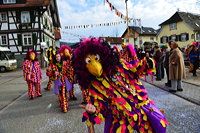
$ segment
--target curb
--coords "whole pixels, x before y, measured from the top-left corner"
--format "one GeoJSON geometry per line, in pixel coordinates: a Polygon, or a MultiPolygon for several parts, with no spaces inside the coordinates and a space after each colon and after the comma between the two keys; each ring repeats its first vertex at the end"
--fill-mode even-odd
{"type": "MultiPolygon", "coordinates": [[[[144,81],[143,79],[139,79],[147,83],[159,88],[170,93],[175,95],[188,101],[200,106],[200,101],[197,100],[192,98],[187,97],[187,96],[176,93],[170,92],[166,89],[157,85],[147,81],[144,81]]],[[[190,84],[194,85],[191,83],[190,83],[190,84]]],[[[187,83],[187,82],[186,81],[186,83],[187,83]]],[[[198,86],[198,85],[197,84],[197,86],[198,86]]]]}
{"type": "Polygon", "coordinates": [[[182,82],[193,85],[199,87],[200,87],[200,85],[195,84],[190,82],[184,81],[182,81],[182,82]]]}

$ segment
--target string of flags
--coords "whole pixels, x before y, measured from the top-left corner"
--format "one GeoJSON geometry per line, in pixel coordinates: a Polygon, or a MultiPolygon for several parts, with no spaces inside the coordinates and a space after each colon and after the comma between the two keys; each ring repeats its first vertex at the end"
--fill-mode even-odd
{"type": "Polygon", "coordinates": [[[74,29],[87,28],[101,27],[104,26],[115,26],[120,24],[124,24],[127,22],[125,21],[120,21],[118,22],[111,22],[107,23],[95,24],[79,25],[73,26],[65,26],[65,29],[74,29]]]}
{"type": "MultiPolygon", "coordinates": [[[[83,28],[85,29],[88,28],[92,28],[106,26],[116,26],[122,24],[126,24],[126,21],[119,21],[117,22],[112,22],[97,24],[89,24],[79,25],[69,26],[65,26],[65,29],[72,29],[70,30],[74,29],[78,29],[83,28]]],[[[128,21],[130,22],[129,23],[132,21],[133,22],[138,22],[140,24],[141,23],[141,19],[132,19],[128,21]]]]}
{"type": "Polygon", "coordinates": [[[132,20],[134,19],[132,18],[126,18],[128,17],[124,15],[117,9],[111,4],[109,0],[106,0],[106,2],[107,2],[109,6],[111,11],[113,11],[114,10],[116,15],[122,19],[131,21],[132,20]]]}
{"type": "Polygon", "coordinates": [[[84,36],[76,34],[63,31],[60,32],[64,34],[65,34],[76,37],[80,38],[84,38],[84,36]]]}

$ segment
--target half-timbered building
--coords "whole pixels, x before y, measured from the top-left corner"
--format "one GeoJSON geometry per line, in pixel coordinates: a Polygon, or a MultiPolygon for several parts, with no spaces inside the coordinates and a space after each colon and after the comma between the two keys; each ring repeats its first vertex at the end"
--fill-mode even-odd
{"type": "Polygon", "coordinates": [[[56,0],[0,0],[0,46],[7,47],[14,53],[18,61],[18,67],[20,67],[28,49],[32,49],[36,50],[39,55],[39,59],[43,66],[43,55],[42,57],[44,47],[55,46],[56,41],[61,38],[59,30],[60,24],[57,6],[56,0]]]}

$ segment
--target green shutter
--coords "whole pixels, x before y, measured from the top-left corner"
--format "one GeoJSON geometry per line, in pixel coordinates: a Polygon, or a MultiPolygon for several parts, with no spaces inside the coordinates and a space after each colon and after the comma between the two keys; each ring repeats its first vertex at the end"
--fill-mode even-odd
{"type": "Polygon", "coordinates": [[[186,41],[189,40],[189,34],[187,32],[186,37],[186,41]]]}
{"type": "Polygon", "coordinates": [[[16,22],[19,23],[21,22],[20,16],[21,18],[21,12],[20,11],[16,11],[16,22]]]}
{"type": "Polygon", "coordinates": [[[161,43],[163,43],[163,37],[161,37],[160,40],[161,43]]]}
{"type": "Polygon", "coordinates": [[[33,33],[32,36],[33,45],[36,45],[37,43],[37,38],[36,33],[33,33]]]}
{"type": "Polygon", "coordinates": [[[21,34],[17,34],[18,44],[18,46],[22,46],[22,35],[21,34]]]}
{"type": "Polygon", "coordinates": [[[35,21],[34,11],[30,11],[30,15],[31,23],[34,23],[35,21]]]}

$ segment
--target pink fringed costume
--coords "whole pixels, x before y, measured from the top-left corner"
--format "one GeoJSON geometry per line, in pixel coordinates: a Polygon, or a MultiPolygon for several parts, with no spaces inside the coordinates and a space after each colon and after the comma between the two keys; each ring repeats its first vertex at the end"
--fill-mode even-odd
{"type": "Polygon", "coordinates": [[[74,80],[74,75],[72,75],[74,70],[71,63],[71,58],[72,50],[69,46],[65,45],[62,45],[58,52],[61,54],[62,58],[62,60],[66,61],[68,66],[69,68],[70,66],[70,70],[68,70],[68,72],[66,76],[69,78],[71,78],[73,81],[73,82],[69,82],[73,85],[71,85],[72,87],[70,91],[69,92],[69,96],[71,100],[77,100],[77,99],[74,94],[74,80]]]}
{"type": "Polygon", "coordinates": [[[163,114],[155,105],[153,101],[148,98],[147,92],[142,83],[138,81],[139,76],[141,76],[148,71],[148,62],[141,60],[134,60],[131,64],[123,59],[119,59],[115,52],[112,51],[110,47],[107,43],[96,38],[90,38],[80,42],[78,47],[74,51],[74,56],[73,63],[78,80],[80,85],[84,88],[88,88],[88,92],[89,98],[88,103],[93,105],[96,109],[95,113],[91,114],[87,112],[83,112],[83,121],[87,121],[88,128],[91,132],[93,130],[93,124],[99,124],[105,120],[104,133],[132,133],[135,131],[142,133],[166,133],[166,127],[168,123],[165,118],[163,114]],[[101,70],[99,76],[94,76],[93,72],[90,64],[94,64],[101,69],[102,66],[102,73],[101,70]],[[93,54],[95,58],[93,60],[93,54]],[[101,65],[100,67],[97,64],[101,65]]]}
{"type": "Polygon", "coordinates": [[[41,81],[42,75],[40,65],[38,61],[37,60],[37,56],[36,52],[32,51],[34,50],[29,50],[28,52],[25,60],[22,67],[23,71],[24,79],[27,83],[28,85],[28,95],[30,99],[32,99],[36,96],[37,97],[42,96],[41,93],[41,81]],[[34,53],[36,57],[34,58],[36,59],[31,59],[30,56],[31,53],[34,53]]]}

